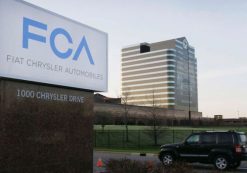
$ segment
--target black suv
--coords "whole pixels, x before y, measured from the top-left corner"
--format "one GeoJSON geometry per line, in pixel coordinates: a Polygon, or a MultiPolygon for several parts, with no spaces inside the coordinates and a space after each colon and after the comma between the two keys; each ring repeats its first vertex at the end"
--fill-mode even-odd
{"type": "Polygon", "coordinates": [[[174,161],[179,160],[190,162],[210,163],[214,164],[216,168],[220,170],[224,170],[228,168],[236,168],[240,165],[242,160],[247,160],[247,138],[245,133],[241,132],[230,131],[222,132],[212,131],[214,132],[205,132],[193,133],[186,138],[184,142],[176,144],[169,144],[161,146],[161,150],[159,154],[159,158],[161,162],[165,165],[170,165],[174,163],[174,161]]]}

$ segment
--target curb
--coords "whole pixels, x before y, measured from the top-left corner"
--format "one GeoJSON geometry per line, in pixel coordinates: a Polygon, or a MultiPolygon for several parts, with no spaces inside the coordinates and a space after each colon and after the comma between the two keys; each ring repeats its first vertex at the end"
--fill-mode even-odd
{"type": "Polygon", "coordinates": [[[118,151],[120,152],[116,151],[107,151],[101,150],[103,151],[97,150],[98,151],[94,150],[94,152],[110,153],[117,154],[129,155],[136,156],[142,156],[143,157],[148,156],[153,157],[154,156],[158,156],[158,154],[154,153],[144,153],[130,152],[124,152],[118,151]]]}

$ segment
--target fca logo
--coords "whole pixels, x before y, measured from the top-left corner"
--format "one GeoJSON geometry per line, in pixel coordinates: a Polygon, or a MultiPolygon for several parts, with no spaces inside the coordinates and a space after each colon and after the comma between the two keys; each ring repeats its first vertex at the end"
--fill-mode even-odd
{"type": "MultiPolygon", "coordinates": [[[[33,33],[29,31],[29,26],[35,27],[40,29],[43,30],[47,31],[47,25],[43,23],[27,18],[24,17],[23,20],[23,48],[29,49],[28,48],[28,40],[30,39],[38,41],[44,43],[46,43],[46,37],[33,33]]],[[[62,35],[67,39],[68,43],[73,44],[73,41],[71,36],[67,31],[62,28],[57,28],[53,30],[50,35],[50,46],[55,55],[62,59],[66,59],[70,57],[72,55],[73,51],[71,48],[69,48],[64,52],[62,52],[56,48],[55,38],[58,36],[56,35],[62,35]]],[[[86,53],[90,62],[90,64],[94,65],[94,62],[89,48],[86,39],[84,35],[80,43],[73,56],[73,60],[77,61],[83,49],[84,47],[85,49],[86,53]]]]}

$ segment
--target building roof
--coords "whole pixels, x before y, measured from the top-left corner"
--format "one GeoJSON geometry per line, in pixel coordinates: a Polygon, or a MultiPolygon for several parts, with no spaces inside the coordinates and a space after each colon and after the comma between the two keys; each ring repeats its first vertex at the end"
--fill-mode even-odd
{"type": "Polygon", "coordinates": [[[108,103],[117,104],[121,104],[121,98],[113,98],[107,97],[101,94],[97,93],[95,94],[94,95],[94,101],[98,103],[108,103]]]}

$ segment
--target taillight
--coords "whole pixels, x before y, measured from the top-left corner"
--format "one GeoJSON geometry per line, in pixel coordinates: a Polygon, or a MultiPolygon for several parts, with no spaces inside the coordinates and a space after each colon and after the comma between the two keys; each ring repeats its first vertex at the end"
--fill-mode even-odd
{"type": "Polygon", "coordinates": [[[241,145],[236,145],[235,148],[236,153],[241,153],[242,151],[241,145]]]}

